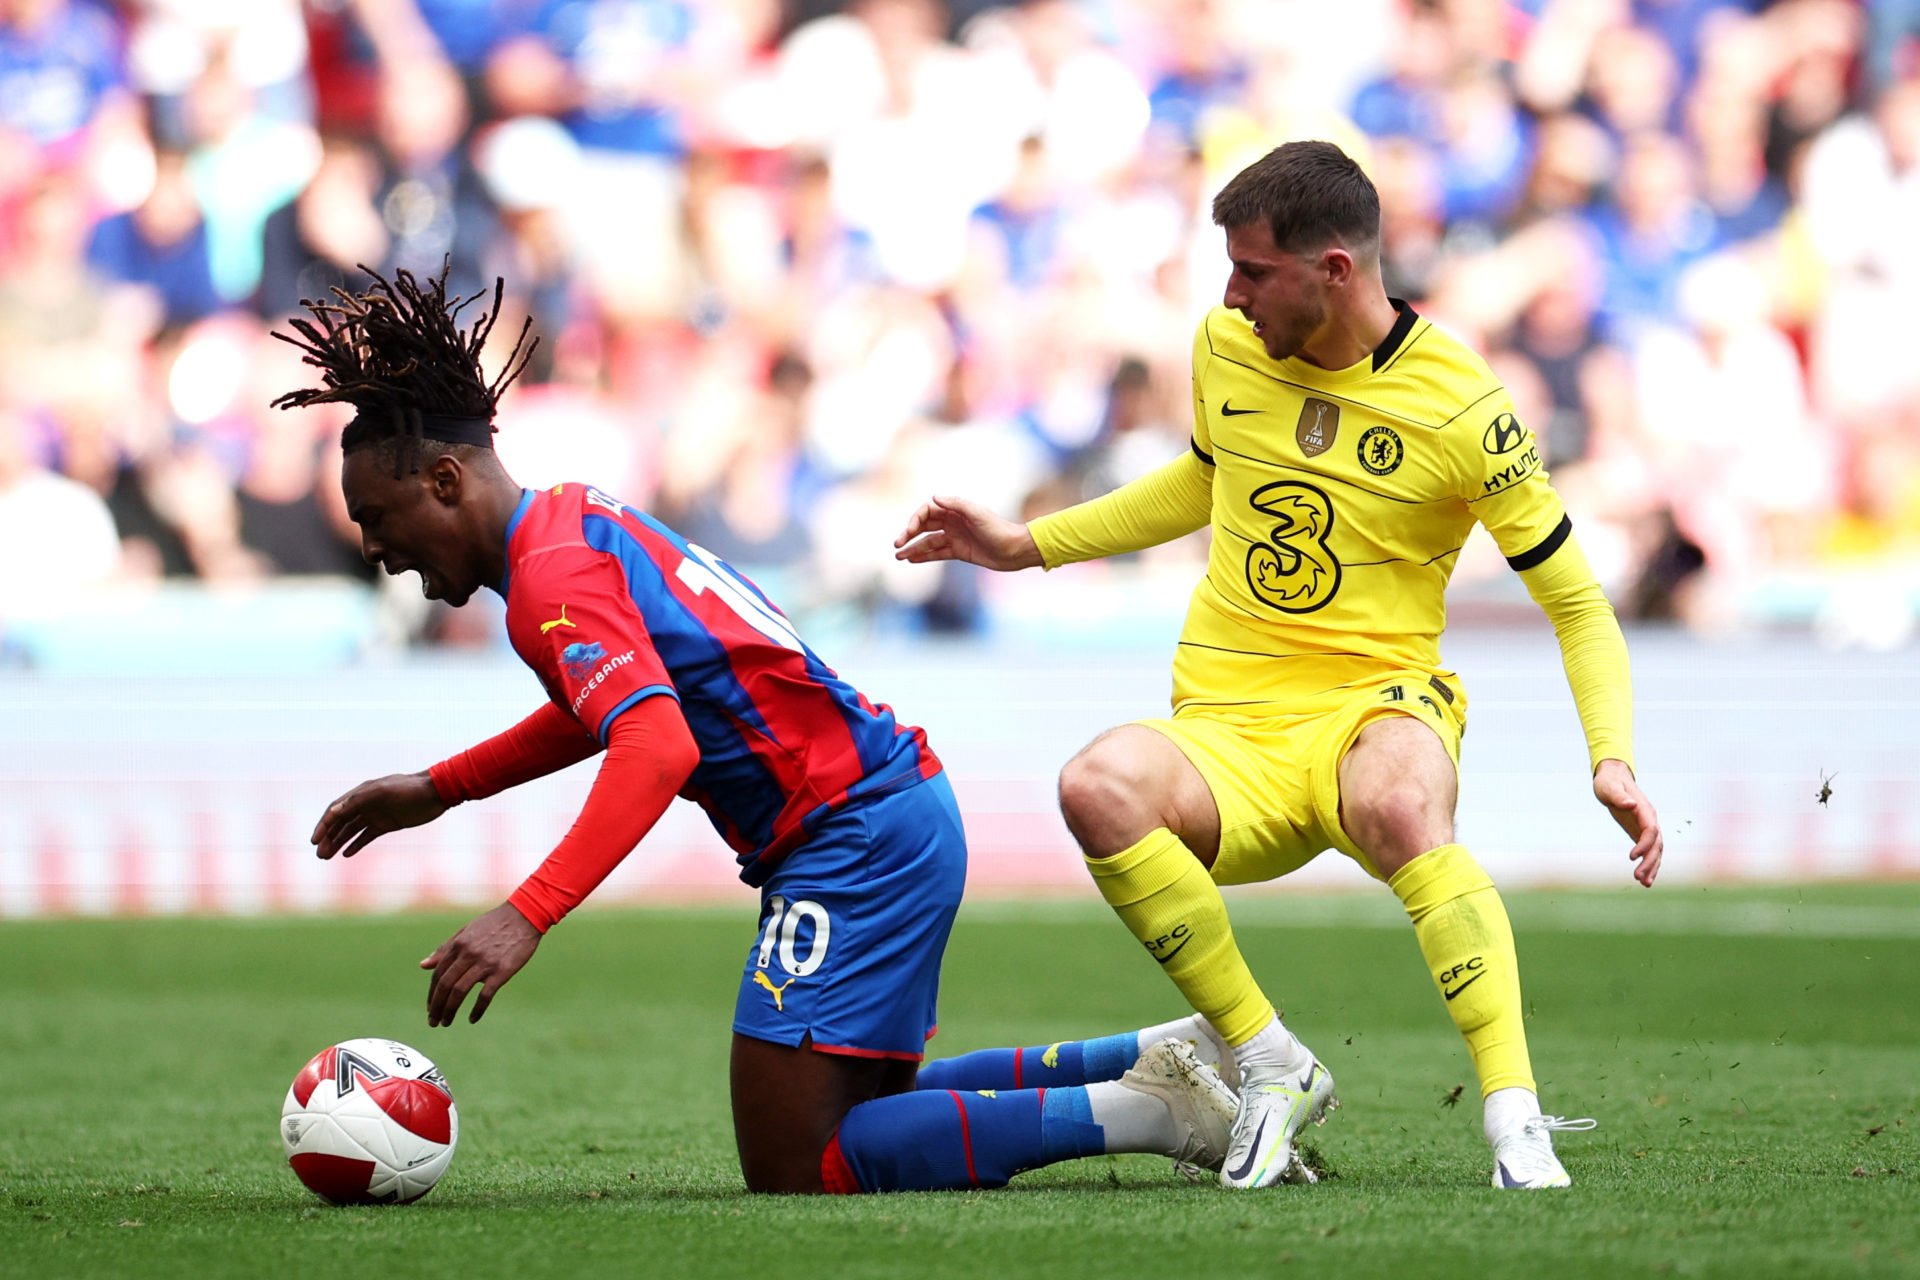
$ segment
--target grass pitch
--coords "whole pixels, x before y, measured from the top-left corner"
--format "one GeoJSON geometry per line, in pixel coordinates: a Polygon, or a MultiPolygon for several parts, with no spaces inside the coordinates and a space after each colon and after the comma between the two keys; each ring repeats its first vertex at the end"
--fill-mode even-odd
{"type": "MultiPolygon", "coordinates": [[[[1467,1061],[1390,897],[1237,899],[1238,931],[1251,963],[1337,1077],[1345,1106],[1311,1141],[1335,1176],[1318,1186],[1239,1195],[1180,1182],[1167,1162],[1139,1156],[1090,1160],[1024,1175],[1008,1191],[848,1198],[747,1198],[734,1162],[724,1077],[732,990],[754,928],[748,895],[731,911],[588,911],[559,929],[480,1026],[429,1031],[416,961],[462,921],[449,915],[341,920],[78,922],[0,925],[0,1276],[313,1274],[323,1267],[399,1275],[901,1276],[1264,1275],[1283,1270],[1346,1276],[1914,1275],[1920,1268],[1920,885],[1812,891],[1514,895],[1536,1065],[1549,1107],[1602,1122],[1558,1143],[1577,1185],[1564,1193],[1494,1193],[1467,1061]],[[371,1034],[415,1042],[447,1071],[462,1110],[462,1143],[449,1175],[427,1200],[403,1208],[331,1209],[309,1196],[281,1161],[275,1120],[287,1081],[325,1043],[371,1034]]],[[[945,970],[939,1052],[1098,1034],[1177,1015],[1179,998],[1099,905],[985,904],[963,911],[945,970]]]]}

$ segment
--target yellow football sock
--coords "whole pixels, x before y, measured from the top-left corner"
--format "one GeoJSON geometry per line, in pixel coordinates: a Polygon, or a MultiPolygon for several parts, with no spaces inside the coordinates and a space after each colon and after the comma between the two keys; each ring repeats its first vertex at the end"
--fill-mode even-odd
{"type": "Polygon", "coordinates": [[[1411,918],[1419,945],[1454,1022],[1466,1040],[1484,1095],[1505,1087],[1535,1088],[1526,1044],[1516,950],[1508,917],[1490,878],[1463,845],[1448,844],[1423,853],[1402,867],[1389,881],[1411,918]]]}
{"type": "Polygon", "coordinates": [[[1205,1015],[1230,1046],[1243,1044],[1273,1020],[1275,1009],[1258,987],[1234,941],[1222,894],[1196,856],[1169,829],[1159,828],[1111,858],[1085,860],[1102,895],[1182,992],[1194,1009],[1205,1015]]]}

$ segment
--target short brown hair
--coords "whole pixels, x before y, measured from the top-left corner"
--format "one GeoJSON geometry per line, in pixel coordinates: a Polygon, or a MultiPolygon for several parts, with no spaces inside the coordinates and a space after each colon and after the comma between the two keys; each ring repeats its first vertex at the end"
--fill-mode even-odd
{"type": "Polygon", "coordinates": [[[1352,247],[1378,246],[1381,208],[1375,187],[1357,163],[1331,142],[1306,141],[1282,144],[1240,172],[1216,195],[1211,209],[1214,223],[1227,228],[1246,226],[1265,218],[1271,226],[1275,245],[1284,252],[1297,253],[1317,249],[1336,239],[1352,247]]]}

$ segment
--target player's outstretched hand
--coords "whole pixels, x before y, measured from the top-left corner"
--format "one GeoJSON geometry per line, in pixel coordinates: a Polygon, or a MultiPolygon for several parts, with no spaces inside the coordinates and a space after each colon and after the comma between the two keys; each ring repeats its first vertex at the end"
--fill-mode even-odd
{"type": "Polygon", "coordinates": [[[1610,812],[1617,823],[1635,842],[1628,856],[1638,863],[1633,877],[1644,886],[1650,887],[1656,879],[1661,862],[1664,844],[1658,816],[1651,802],[1640,788],[1631,770],[1622,760],[1608,759],[1602,761],[1594,773],[1593,788],[1595,796],[1610,812]]]}
{"type": "Polygon", "coordinates": [[[389,832],[425,824],[440,816],[447,809],[426,772],[414,774],[396,774],[363,782],[335,800],[323,812],[310,837],[320,859],[329,859],[338,854],[349,858],[374,839],[389,832]]]}
{"type": "Polygon", "coordinates": [[[920,507],[895,541],[896,559],[916,563],[949,560],[959,560],[999,571],[1012,571],[1041,565],[1042,558],[1026,525],[1000,516],[961,498],[936,496],[920,507]]]}
{"type": "Polygon", "coordinates": [[[433,971],[427,1000],[430,1026],[451,1026],[469,991],[481,987],[468,1020],[477,1024],[499,990],[529,961],[541,939],[541,934],[511,903],[504,903],[467,924],[420,963],[421,968],[433,971]]]}

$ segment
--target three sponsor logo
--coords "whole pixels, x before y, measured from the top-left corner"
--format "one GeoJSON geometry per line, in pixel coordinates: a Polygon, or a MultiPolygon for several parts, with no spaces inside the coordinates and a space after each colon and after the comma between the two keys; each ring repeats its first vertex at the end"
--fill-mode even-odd
{"type": "Polygon", "coordinates": [[[1273,482],[1256,490],[1248,500],[1254,510],[1274,520],[1266,541],[1251,544],[1247,553],[1246,572],[1249,591],[1263,603],[1287,613],[1308,613],[1325,606],[1339,588],[1342,570],[1329,542],[1335,519],[1331,498],[1322,490],[1300,481],[1273,482]]]}

